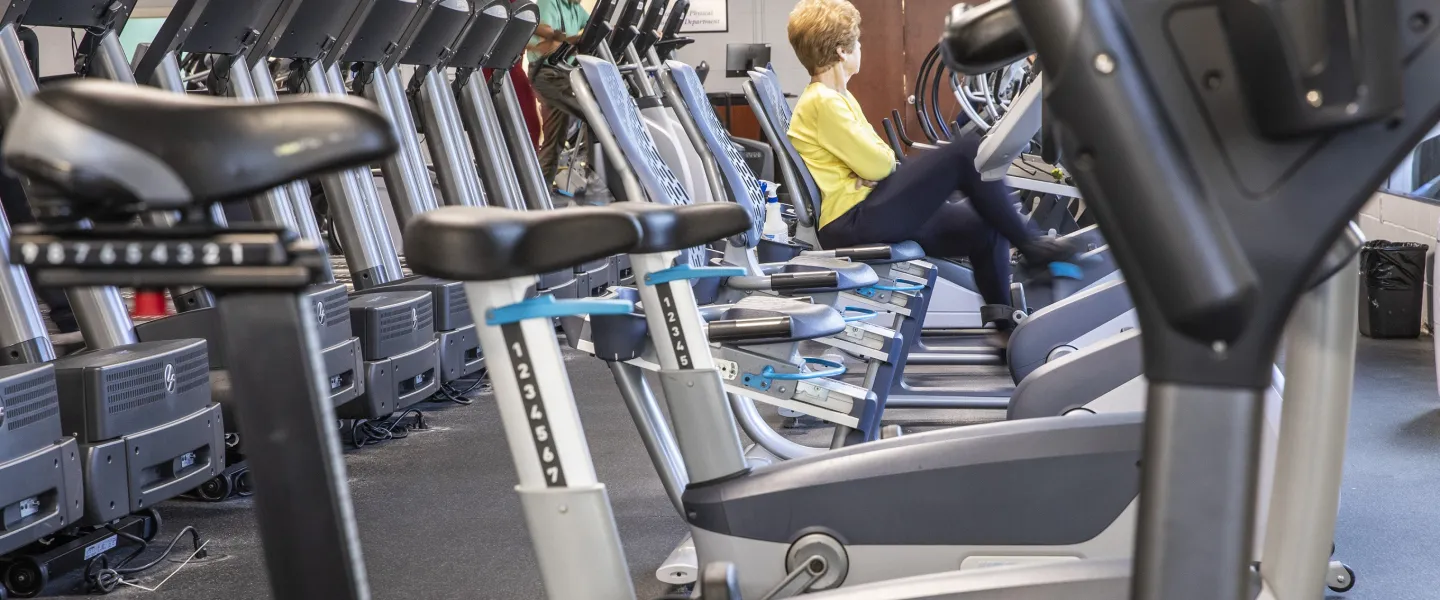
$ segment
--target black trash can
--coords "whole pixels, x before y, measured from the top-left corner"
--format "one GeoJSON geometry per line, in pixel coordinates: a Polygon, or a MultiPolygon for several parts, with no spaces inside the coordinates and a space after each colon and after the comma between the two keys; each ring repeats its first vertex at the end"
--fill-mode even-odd
{"type": "Polygon", "coordinates": [[[1415,338],[1421,334],[1426,255],[1428,248],[1425,244],[1374,240],[1366,243],[1361,251],[1361,272],[1359,328],[1363,335],[1373,338],[1415,338]]]}

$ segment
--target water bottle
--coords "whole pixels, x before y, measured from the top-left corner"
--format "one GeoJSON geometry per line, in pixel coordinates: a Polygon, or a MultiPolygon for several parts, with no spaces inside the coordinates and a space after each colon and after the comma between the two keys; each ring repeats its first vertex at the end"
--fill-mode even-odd
{"type": "Polygon", "coordinates": [[[779,243],[789,244],[789,228],[783,217],[782,207],[778,198],[778,190],[780,184],[762,180],[761,185],[766,197],[766,215],[762,233],[764,238],[779,243]]]}

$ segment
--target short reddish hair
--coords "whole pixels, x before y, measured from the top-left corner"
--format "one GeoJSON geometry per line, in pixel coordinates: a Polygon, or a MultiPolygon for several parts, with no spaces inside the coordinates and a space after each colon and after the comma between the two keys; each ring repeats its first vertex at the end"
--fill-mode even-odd
{"type": "Polygon", "coordinates": [[[861,16],[857,8],[847,0],[801,0],[790,13],[787,26],[789,40],[798,58],[812,76],[816,75],[840,60],[837,49],[853,49],[859,40],[861,16]]]}

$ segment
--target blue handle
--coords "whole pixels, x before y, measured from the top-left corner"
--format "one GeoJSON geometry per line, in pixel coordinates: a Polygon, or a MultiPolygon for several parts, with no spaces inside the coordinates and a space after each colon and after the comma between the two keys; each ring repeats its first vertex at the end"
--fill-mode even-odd
{"type": "Polygon", "coordinates": [[[1083,271],[1080,266],[1072,263],[1064,262],[1053,262],[1048,265],[1052,277],[1078,280],[1084,276],[1083,271]]]}
{"type": "Polygon", "coordinates": [[[875,310],[860,307],[848,306],[843,309],[843,312],[848,312],[861,313],[856,315],[847,315],[843,317],[845,322],[855,322],[867,320],[873,318],[878,314],[875,310]]]}
{"type": "Polygon", "coordinates": [[[885,285],[877,284],[870,287],[877,290],[895,292],[912,292],[923,291],[927,286],[923,283],[900,279],[896,279],[896,285],[885,285]]]}
{"type": "Polygon", "coordinates": [[[738,267],[692,267],[687,264],[682,264],[659,271],[653,272],[646,275],[644,283],[652,286],[679,280],[691,280],[709,278],[734,277],[747,275],[745,269],[738,267]]]}
{"type": "Polygon", "coordinates": [[[556,300],[553,296],[546,294],[509,305],[490,309],[486,313],[486,324],[494,326],[517,322],[528,319],[561,317],[583,315],[613,315],[633,313],[634,305],[630,300],[610,299],[592,299],[556,300]]]}
{"type": "Polygon", "coordinates": [[[843,364],[826,359],[814,357],[802,357],[806,364],[818,364],[831,368],[819,371],[803,371],[796,373],[776,373],[772,366],[767,366],[762,370],[761,377],[777,380],[805,380],[840,376],[846,373],[846,369],[843,364]]]}

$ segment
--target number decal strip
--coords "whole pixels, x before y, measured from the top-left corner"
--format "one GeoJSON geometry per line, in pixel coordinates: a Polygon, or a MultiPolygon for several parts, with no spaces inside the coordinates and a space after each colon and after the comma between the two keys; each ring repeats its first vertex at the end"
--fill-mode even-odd
{"type": "Polygon", "coordinates": [[[680,316],[679,308],[676,304],[671,287],[673,285],[689,285],[688,281],[681,281],[666,283],[656,286],[656,290],[661,302],[661,308],[667,334],[669,338],[680,369],[694,369],[694,364],[690,355],[690,350],[686,342],[680,316]]]}
{"type": "Polygon", "coordinates": [[[535,374],[530,352],[521,328],[521,322],[502,324],[501,330],[506,346],[528,424],[528,428],[547,487],[567,487],[566,478],[550,425],[543,396],[535,374]]]}
{"type": "Polygon", "coordinates": [[[234,266],[270,266],[276,264],[277,248],[276,244],[241,242],[219,243],[201,240],[126,241],[122,240],[92,240],[88,241],[58,241],[43,243],[25,242],[18,244],[19,254],[24,264],[31,266],[68,267],[99,267],[126,266],[140,268],[234,266]]]}

